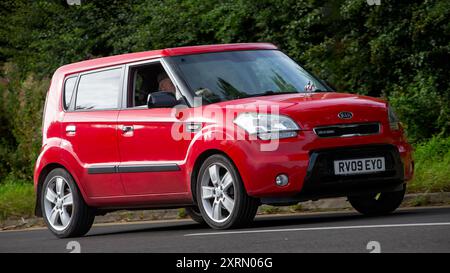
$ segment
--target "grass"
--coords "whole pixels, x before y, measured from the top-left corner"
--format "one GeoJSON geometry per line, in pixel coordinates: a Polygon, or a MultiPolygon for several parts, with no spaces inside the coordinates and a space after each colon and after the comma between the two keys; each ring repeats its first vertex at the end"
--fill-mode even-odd
{"type": "Polygon", "coordinates": [[[429,205],[430,204],[430,200],[429,196],[416,196],[411,202],[410,206],[416,207],[425,206],[429,205]]]}
{"type": "Polygon", "coordinates": [[[275,214],[280,212],[282,210],[278,207],[266,205],[262,205],[260,208],[260,213],[263,214],[275,214]]]}
{"type": "Polygon", "coordinates": [[[181,209],[178,209],[177,215],[177,219],[184,219],[188,217],[188,215],[185,209],[183,208],[179,208],[181,209]]]}
{"type": "Polygon", "coordinates": [[[416,145],[414,154],[415,166],[415,174],[413,179],[408,186],[408,192],[412,193],[423,192],[450,192],[450,137],[445,138],[435,137],[426,142],[416,145]]]}
{"type": "Polygon", "coordinates": [[[300,212],[304,211],[304,208],[303,208],[301,203],[298,204],[289,206],[289,210],[292,212],[300,212]]]}
{"type": "Polygon", "coordinates": [[[0,185],[0,220],[18,218],[22,217],[26,218],[34,215],[35,197],[34,189],[32,184],[23,181],[13,182],[9,181],[0,185]]]}
{"type": "MultiPolygon", "coordinates": [[[[413,181],[409,182],[408,193],[431,192],[450,192],[450,138],[434,137],[428,141],[415,145],[415,151],[414,155],[415,161],[415,175],[413,181]]],[[[17,219],[21,217],[27,218],[34,215],[35,196],[32,184],[25,181],[8,178],[0,184],[0,220],[9,219],[17,219]]],[[[270,206],[262,206],[260,211],[264,214],[272,214],[281,212],[279,208],[270,206]]],[[[427,200],[419,196],[413,205],[418,206],[426,204],[427,200]]],[[[183,218],[187,217],[185,209],[178,210],[178,218],[183,218]]],[[[301,204],[290,208],[293,212],[302,210],[301,204]]]]}

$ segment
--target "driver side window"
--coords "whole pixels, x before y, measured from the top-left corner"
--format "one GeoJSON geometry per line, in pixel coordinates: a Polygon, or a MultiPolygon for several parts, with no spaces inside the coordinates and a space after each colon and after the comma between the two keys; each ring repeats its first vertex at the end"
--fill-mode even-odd
{"type": "Polygon", "coordinates": [[[182,101],[181,96],[176,89],[175,85],[169,77],[160,62],[156,62],[154,63],[136,66],[130,68],[127,98],[127,108],[147,108],[147,98],[152,93],[162,91],[172,93],[180,102],[182,101]]]}

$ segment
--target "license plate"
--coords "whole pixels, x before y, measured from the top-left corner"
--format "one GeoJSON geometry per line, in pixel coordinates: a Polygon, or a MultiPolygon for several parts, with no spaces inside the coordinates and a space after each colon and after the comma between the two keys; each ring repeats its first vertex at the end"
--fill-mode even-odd
{"type": "Polygon", "coordinates": [[[346,175],[359,174],[379,172],[385,171],[385,157],[377,157],[375,158],[349,159],[350,160],[338,160],[334,161],[334,171],[335,175],[346,175]]]}

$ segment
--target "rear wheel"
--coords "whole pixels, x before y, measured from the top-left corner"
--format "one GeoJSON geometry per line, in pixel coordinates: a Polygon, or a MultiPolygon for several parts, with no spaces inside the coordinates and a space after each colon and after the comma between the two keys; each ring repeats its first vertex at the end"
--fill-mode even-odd
{"type": "Polygon", "coordinates": [[[236,169],[229,159],[221,155],[213,155],[206,159],[201,167],[198,175],[196,189],[197,195],[197,203],[206,223],[213,228],[218,229],[224,229],[248,225],[254,218],[259,204],[259,200],[248,196],[246,192],[240,177],[236,169]]]}
{"type": "Polygon", "coordinates": [[[371,194],[355,196],[349,196],[348,199],[353,208],[362,214],[371,216],[376,215],[384,215],[390,213],[394,211],[399,207],[403,200],[405,193],[405,188],[400,191],[375,193],[371,194]]]}
{"type": "Polygon", "coordinates": [[[93,209],[89,208],[85,203],[71,175],[65,169],[58,168],[51,171],[47,176],[42,187],[41,196],[41,201],[44,220],[49,228],[56,236],[61,238],[81,236],[87,233],[92,226],[95,216],[93,209]]]}
{"type": "Polygon", "coordinates": [[[188,215],[189,215],[191,219],[200,224],[204,224],[206,223],[202,216],[200,211],[198,207],[186,207],[185,210],[187,214],[188,215]]]}

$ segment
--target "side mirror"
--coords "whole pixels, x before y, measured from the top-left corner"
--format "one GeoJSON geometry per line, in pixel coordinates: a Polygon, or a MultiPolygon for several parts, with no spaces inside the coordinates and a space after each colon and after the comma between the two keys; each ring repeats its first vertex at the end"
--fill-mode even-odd
{"type": "Polygon", "coordinates": [[[174,94],[170,92],[160,91],[156,92],[154,92],[149,94],[147,100],[147,104],[148,108],[171,108],[177,105],[179,103],[178,102],[174,94]]]}

